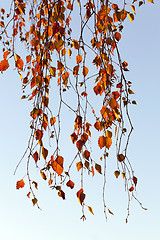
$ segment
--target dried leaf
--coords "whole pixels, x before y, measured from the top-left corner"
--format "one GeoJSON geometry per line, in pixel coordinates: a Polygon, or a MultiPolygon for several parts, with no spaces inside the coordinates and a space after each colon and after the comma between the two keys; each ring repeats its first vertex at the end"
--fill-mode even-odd
{"type": "Polygon", "coordinates": [[[98,173],[102,174],[101,169],[101,165],[100,165],[96,163],[95,164],[95,169],[96,169],[98,173]]]}
{"type": "Polygon", "coordinates": [[[36,204],[37,204],[38,200],[34,197],[32,200],[33,206],[36,204]]]}
{"type": "Polygon", "coordinates": [[[16,189],[23,188],[25,185],[25,183],[23,179],[19,180],[21,181],[17,181],[16,185],[16,189]]]}
{"type": "Polygon", "coordinates": [[[118,156],[117,154],[117,158],[119,162],[120,162],[124,161],[125,157],[123,154],[119,154],[118,156]]]}
{"type": "Polygon", "coordinates": [[[89,160],[90,154],[91,153],[87,150],[86,149],[83,153],[83,157],[87,159],[88,160],[89,160]]]}
{"type": "Polygon", "coordinates": [[[88,73],[89,70],[88,69],[85,65],[83,68],[82,74],[84,75],[84,78],[88,73]]]}
{"type": "Polygon", "coordinates": [[[94,215],[94,213],[92,207],[88,206],[88,210],[94,215]]]}
{"type": "Polygon", "coordinates": [[[62,156],[57,156],[57,157],[51,164],[51,165],[53,169],[58,175],[58,176],[62,174],[63,172],[63,164],[64,160],[62,156]]]}
{"type": "Polygon", "coordinates": [[[72,189],[73,189],[75,184],[74,183],[74,182],[70,180],[65,184],[72,189]]]}
{"type": "Polygon", "coordinates": [[[48,155],[48,150],[43,147],[42,148],[41,152],[43,159],[44,157],[45,161],[48,155]]]}
{"type": "Polygon", "coordinates": [[[78,172],[83,166],[82,162],[77,162],[76,165],[78,172]]]}

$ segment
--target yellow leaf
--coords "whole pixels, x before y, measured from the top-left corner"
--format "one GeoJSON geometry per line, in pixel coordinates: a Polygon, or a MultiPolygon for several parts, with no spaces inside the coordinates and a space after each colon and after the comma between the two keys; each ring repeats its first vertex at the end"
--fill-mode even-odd
{"type": "Polygon", "coordinates": [[[94,215],[93,209],[89,206],[88,205],[88,210],[94,215]]]}
{"type": "Polygon", "coordinates": [[[135,14],[135,6],[134,5],[130,5],[131,8],[134,14],[135,14]]]}
{"type": "Polygon", "coordinates": [[[147,0],[151,3],[154,3],[153,0],[147,0]]]}
{"type": "Polygon", "coordinates": [[[50,74],[54,77],[56,77],[56,68],[54,67],[50,67],[50,74]]]}

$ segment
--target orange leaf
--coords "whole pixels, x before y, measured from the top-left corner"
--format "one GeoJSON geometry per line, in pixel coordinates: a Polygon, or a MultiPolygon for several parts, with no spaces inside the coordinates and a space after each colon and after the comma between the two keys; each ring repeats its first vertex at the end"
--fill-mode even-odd
{"type": "Polygon", "coordinates": [[[75,143],[77,141],[78,135],[77,137],[76,133],[72,133],[70,136],[73,143],[75,143]]]}
{"type": "Polygon", "coordinates": [[[121,34],[118,32],[116,32],[115,35],[115,39],[118,41],[120,41],[121,37],[121,34]]]}
{"type": "Polygon", "coordinates": [[[51,164],[51,165],[53,169],[58,175],[58,176],[62,174],[63,170],[63,164],[64,160],[62,156],[57,156],[57,157],[51,164]]]}
{"type": "Polygon", "coordinates": [[[73,182],[70,180],[65,184],[72,189],[74,188],[74,182],[73,182]]]}
{"type": "Polygon", "coordinates": [[[11,53],[9,51],[5,51],[3,54],[4,61],[5,60],[7,60],[7,56],[11,53]]]}
{"type": "Polygon", "coordinates": [[[82,162],[77,162],[76,164],[78,172],[83,166],[82,162]]]}
{"type": "Polygon", "coordinates": [[[79,64],[82,60],[82,55],[77,55],[76,58],[77,64],[79,64]]]}
{"type": "Polygon", "coordinates": [[[73,69],[73,73],[75,76],[78,75],[79,69],[79,65],[76,65],[73,69]]]}
{"type": "Polygon", "coordinates": [[[89,160],[90,154],[91,153],[87,150],[86,149],[83,153],[83,157],[87,159],[88,160],[89,160]]]}
{"type": "Polygon", "coordinates": [[[111,98],[109,102],[109,106],[113,109],[117,107],[117,103],[115,99],[113,98],[111,98]]]}
{"type": "Polygon", "coordinates": [[[16,184],[16,189],[23,188],[25,185],[25,183],[22,178],[19,182],[18,180],[16,184]]]}
{"type": "Polygon", "coordinates": [[[108,63],[107,69],[107,73],[110,75],[114,74],[113,73],[113,65],[109,64],[108,63]]]}
{"type": "Polygon", "coordinates": [[[36,130],[35,134],[36,140],[38,140],[42,139],[43,135],[43,132],[42,131],[38,129],[39,130],[36,130]]]}
{"type": "Polygon", "coordinates": [[[83,68],[82,74],[84,75],[84,78],[88,73],[89,70],[88,69],[85,65],[83,68]]]}
{"type": "Polygon", "coordinates": [[[26,61],[28,64],[31,60],[31,55],[27,55],[29,56],[26,56],[26,61]]]}
{"type": "Polygon", "coordinates": [[[94,176],[94,170],[93,166],[91,167],[92,177],[94,176]]]}
{"type": "Polygon", "coordinates": [[[102,136],[100,138],[99,136],[98,143],[98,144],[101,149],[105,146],[106,146],[106,137],[102,136]]]}
{"type": "Polygon", "coordinates": [[[110,137],[106,137],[106,146],[108,150],[112,144],[112,139],[110,137]]]}
{"type": "Polygon", "coordinates": [[[21,57],[16,54],[15,55],[15,63],[16,67],[22,71],[23,69],[23,64],[24,66],[23,60],[20,58],[21,57]]]}
{"type": "Polygon", "coordinates": [[[55,121],[56,123],[56,119],[57,118],[53,117],[51,119],[50,117],[50,122],[51,126],[54,125],[55,121]]]}
{"type": "Polygon", "coordinates": [[[93,209],[89,206],[88,205],[88,210],[94,215],[93,209]]]}
{"type": "Polygon", "coordinates": [[[0,63],[0,71],[4,71],[8,69],[9,67],[9,65],[8,60],[2,60],[0,63]]]}

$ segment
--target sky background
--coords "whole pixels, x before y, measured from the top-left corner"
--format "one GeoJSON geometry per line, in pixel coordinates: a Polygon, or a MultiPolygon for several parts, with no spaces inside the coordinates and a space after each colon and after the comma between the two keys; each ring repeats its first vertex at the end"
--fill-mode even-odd
{"type": "MultiPolygon", "coordinates": [[[[107,205],[114,214],[114,216],[110,215],[106,224],[103,211],[101,187],[102,181],[101,176],[97,173],[94,179],[86,178],[87,184],[89,191],[88,205],[92,206],[95,214],[94,217],[86,208],[86,213],[87,221],[83,222],[80,220],[81,214],[81,208],[75,196],[77,188],[67,192],[67,200],[64,201],[58,197],[56,192],[49,189],[46,182],[39,178],[40,183],[38,194],[39,201],[42,211],[33,206],[30,200],[26,197],[27,191],[25,188],[16,191],[16,181],[22,178],[24,174],[25,162],[20,166],[15,177],[13,174],[14,170],[26,147],[29,135],[30,105],[20,99],[22,95],[20,77],[11,69],[0,76],[1,85],[0,104],[1,113],[0,122],[0,152],[1,174],[0,189],[1,193],[0,202],[0,239],[7,240],[13,239],[20,240],[34,239],[43,240],[48,238],[78,240],[85,239],[94,240],[101,239],[118,240],[153,239],[158,240],[160,233],[159,223],[160,221],[160,156],[159,152],[160,146],[160,126],[159,122],[160,116],[159,96],[160,86],[159,76],[160,60],[160,49],[159,45],[160,41],[159,20],[160,4],[156,3],[153,5],[147,2],[145,6],[137,8],[135,20],[131,23],[127,21],[126,29],[122,35],[120,46],[123,58],[128,62],[130,71],[127,75],[128,80],[133,82],[132,90],[136,93],[134,97],[138,105],[130,108],[134,129],[130,142],[128,154],[138,179],[137,190],[137,197],[148,210],[146,211],[141,209],[137,202],[133,201],[131,203],[130,215],[128,223],[126,225],[125,220],[127,213],[127,196],[124,190],[123,182],[121,178],[115,179],[113,173],[116,169],[112,161],[112,153],[109,159],[107,175],[108,181],[106,192],[107,205]]],[[[64,144],[64,151],[69,158],[71,150],[64,144]]],[[[34,174],[40,174],[35,170],[34,174]]]]}

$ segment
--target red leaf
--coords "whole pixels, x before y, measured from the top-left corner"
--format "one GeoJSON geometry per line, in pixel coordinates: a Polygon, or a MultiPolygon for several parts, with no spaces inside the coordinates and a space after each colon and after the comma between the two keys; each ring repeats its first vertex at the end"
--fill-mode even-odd
{"type": "Polygon", "coordinates": [[[137,183],[137,177],[133,176],[133,181],[136,187],[137,183]]]}
{"type": "Polygon", "coordinates": [[[20,181],[17,181],[16,186],[17,189],[22,188],[26,185],[25,184],[22,178],[20,181]]]}
{"type": "Polygon", "coordinates": [[[129,190],[131,193],[134,189],[134,188],[133,185],[129,190]]]}
{"type": "Polygon", "coordinates": [[[77,141],[76,145],[79,151],[81,151],[84,144],[84,141],[80,139],[80,140],[77,141]]]}
{"type": "Polygon", "coordinates": [[[36,163],[37,163],[39,156],[37,150],[33,155],[33,157],[36,163]]]}

